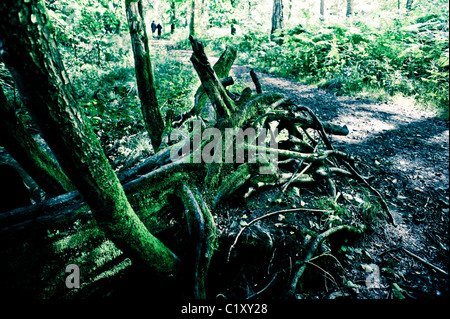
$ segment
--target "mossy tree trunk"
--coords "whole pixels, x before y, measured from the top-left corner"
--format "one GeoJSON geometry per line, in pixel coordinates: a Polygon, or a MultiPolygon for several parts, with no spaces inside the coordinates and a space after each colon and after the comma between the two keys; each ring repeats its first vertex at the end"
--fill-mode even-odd
{"type": "Polygon", "coordinates": [[[43,0],[8,0],[0,2],[0,39],[3,45],[2,57],[19,89],[22,101],[41,130],[44,137],[64,171],[78,189],[90,207],[99,226],[116,245],[135,260],[145,262],[154,273],[165,276],[172,276],[176,273],[179,262],[177,257],[165,245],[152,235],[134,212],[117,177],[112,169],[90,124],[75,100],[72,88],[55,43],[50,32],[50,21],[43,0]]]}
{"type": "Polygon", "coordinates": [[[164,123],[160,111],[157,99],[156,90],[154,84],[154,78],[150,56],[149,42],[146,29],[144,13],[141,0],[125,0],[126,12],[134,57],[136,77],[139,97],[141,102],[141,107],[146,127],[154,149],[157,150],[161,143],[161,136],[164,129],[164,123]]]}
{"type": "Polygon", "coordinates": [[[8,101],[2,89],[0,87],[0,143],[8,152],[22,167],[45,192],[50,197],[54,197],[73,190],[72,184],[56,162],[46,153],[40,147],[27,130],[23,122],[17,116],[13,108],[8,101]]]}

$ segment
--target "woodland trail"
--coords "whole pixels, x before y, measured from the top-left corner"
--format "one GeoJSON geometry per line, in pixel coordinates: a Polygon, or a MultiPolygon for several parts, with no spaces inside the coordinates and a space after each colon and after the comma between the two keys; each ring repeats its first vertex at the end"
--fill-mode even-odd
{"type": "MultiPolygon", "coordinates": [[[[354,248],[364,250],[371,255],[372,264],[382,270],[381,275],[408,288],[403,291],[405,297],[420,298],[437,298],[448,297],[449,276],[436,272],[429,264],[434,265],[448,273],[449,267],[448,247],[449,201],[449,122],[438,118],[435,113],[417,108],[406,98],[400,99],[395,103],[382,103],[345,96],[337,96],[313,85],[305,85],[288,79],[257,71],[257,75],[261,83],[264,92],[273,91],[285,94],[296,103],[310,108],[318,115],[320,120],[327,121],[337,125],[347,125],[350,132],[347,136],[329,136],[336,148],[361,158],[366,168],[365,173],[370,176],[371,184],[384,196],[395,215],[398,226],[394,227],[388,224],[378,225],[354,248]]],[[[238,87],[249,87],[255,89],[249,73],[250,66],[234,65],[230,74],[234,79],[238,87]]],[[[368,274],[361,268],[363,258],[357,257],[346,269],[354,277],[352,282],[363,283],[368,274]]],[[[383,289],[367,289],[364,295],[369,298],[387,298],[392,292],[391,287],[379,287],[383,289]]],[[[156,44],[168,46],[170,52],[176,53],[185,63],[189,63],[190,50],[170,50],[171,42],[156,44]]],[[[218,57],[210,56],[210,63],[214,64],[218,57]]],[[[357,289],[366,289],[362,283],[357,289]]]]}
{"type": "MultiPolygon", "coordinates": [[[[363,175],[367,176],[370,184],[382,194],[396,218],[397,228],[382,219],[376,223],[370,218],[363,236],[356,242],[348,243],[344,252],[339,252],[329,265],[336,265],[335,279],[319,267],[314,283],[318,285],[305,297],[325,299],[343,298],[362,299],[392,299],[401,296],[410,299],[449,299],[449,239],[448,235],[449,215],[449,127],[448,122],[437,118],[434,113],[418,109],[405,99],[396,103],[382,103],[345,96],[337,96],[313,85],[306,85],[278,76],[256,71],[264,92],[278,92],[284,94],[298,104],[309,107],[321,120],[340,125],[347,125],[350,133],[346,136],[329,136],[334,148],[362,159],[358,166],[363,175]],[[335,284],[327,285],[331,280],[335,284]]],[[[91,280],[79,296],[108,296],[112,293],[121,296],[129,297],[133,282],[143,282],[140,273],[129,272],[130,261],[123,255],[117,255],[110,241],[94,232],[89,236],[90,223],[82,224],[77,221],[64,229],[48,232],[45,242],[36,241],[29,244],[25,255],[19,247],[20,255],[13,247],[10,253],[23,259],[5,273],[12,273],[6,285],[14,286],[18,292],[33,295],[41,294],[42,277],[24,277],[21,273],[28,273],[30,263],[41,264],[43,252],[66,264],[68,256],[74,254],[74,247],[83,243],[80,252],[101,250],[115,257],[96,268],[87,267],[85,281],[91,280]],[[112,269],[121,275],[101,277],[112,269]],[[56,240],[62,244],[56,253],[54,245],[56,240]],[[87,236],[73,236],[79,232],[87,236]],[[23,278],[21,282],[16,282],[16,278],[23,278]],[[122,286],[128,281],[130,286],[122,286]]],[[[238,202],[229,212],[217,211],[217,224],[233,241],[242,225],[240,215],[233,213],[246,211],[249,218],[260,217],[276,206],[269,206],[266,201],[272,194],[254,197],[250,207],[238,202]]],[[[116,146],[124,145],[125,153],[117,152],[117,158],[111,161],[115,168],[133,166],[139,158],[149,156],[144,150],[150,149],[147,137],[141,133],[123,138],[116,146]]],[[[363,192],[355,183],[350,186],[345,182],[336,184],[340,206],[350,210],[363,208],[366,202],[357,196],[363,192]]],[[[267,261],[271,270],[270,281],[264,281],[264,285],[272,283],[277,275],[292,270],[292,255],[274,252],[267,261]]],[[[231,91],[241,92],[244,87],[255,88],[250,76],[251,66],[234,65],[230,73],[236,84],[227,88],[231,91]]],[[[48,266],[49,284],[45,293],[71,298],[75,292],[60,291],[60,266],[57,261],[48,266]]],[[[174,50],[174,45],[171,41],[151,39],[151,45],[154,50],[157,45],[168,48],[163,53],[180,60],[190,66],[191,50],[174,50]]],[[[290,192],[282,199],[300,204],[302,200],[314,202],[318,197],[310,191],[300,193],[290,192]]],[[[268,219],[261,226],[260,231],[279,229],[277,225],[268,219]]],[[[223,272],[216,268],[211,268],[217,280],[223,272]]],[[[281,274],[274,284],[285,286],[281,274]]],[[[291,241],[296,250],[303,239],[291,241]]],[[[0,162],[9,156],[3,156],[4,150],[0,149],[0,162]]],[[[210,55],[210,63],[214,64],[218,58],[210,55]]],[[[94,262],[96,254],[85,262],[94,262]]],[[[269,268],[264,267],[264,274],[269,275],[269,268]]],[[[174,228],[165,235],[172,237],[174,228]]],[[[240,281],[230,285],[239,288],[240,281]]],[[[282,239],[279,247],[287,244],[282,239]]],[[[73,258],[85,258],[77,254],[73,258]]],[[[237,269],[241,274],[242,264],[237,269]]],[[[292,219],[285,224],[293,224],[292,219]]],[[[257,261],[261,263],[258,252],[257,261]]],[[[280,190],[273,188],[273,193],[280,190]]]]}
{"type": "MultiPolygon", "coordinates": [[[[372,254],[374,264],[385,270],[391,269],[384,253],[393,250],[392,258],[397,260],[396,274],[402,274],[401,280],[407,282],[413,292],[410,297],[436,298],[444,295],[448,296],[448,276],[438,274],[410,255],[406,251],[413,252],[429,262],[448,272],[449,266],[448,252],[449,198],[449,122],[436,117],[436,113],[418,109],[406,99],[397,103],[382,103],[345,96],[337,96],[313,85],[306,85],[287,79],[265,73],[257,72],[263,91],[275,91],[285,94],[296,103],[309,107],[323,120],[338,125],[347,125],[350,132],[347,136],[331,136],[330,139],[337,149],[359,157],[367,166],[366,174],[370,176],[371,184],[383,194],[396,218],[399,226],[381,225],[362,242],[360,247],[372,254]]],[[[249,67],[236,65],[232,70],[236,83],[243,82],[249,87],[253,87],[249,67]]],[[[356,264],[349,271],[353,273],[357,282],[367,275],[356,264]]],[[[381,291],[374,290],[367,295],[372,298],[385,298],[381,291]]]]}

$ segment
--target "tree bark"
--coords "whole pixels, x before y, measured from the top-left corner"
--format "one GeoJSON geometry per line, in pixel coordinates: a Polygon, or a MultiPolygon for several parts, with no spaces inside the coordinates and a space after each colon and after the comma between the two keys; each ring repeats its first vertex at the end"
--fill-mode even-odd
{"type": "Polygon", "coordinates": [[[273,35],[275,31],[284,29],[283,28],[283,21],[284,17],[283,10],[283,5],[282,0],[274,0],[273,12],[272,17],[271,38],[272,41],[275,41],[280,44],[283,42],[280,35],[276,41],[275,39],[274,35],[273,35]]]}
{"type": "Polygon", "coordinates": [[[77,104],[55,42],[49,31],[50,21],[43,0],[30,0],[26,1],[8,0],[0,2],[0,39],[3,44],[2,57],[18,87],[23,102],[38,125],[45,139],[55,155],[64,171],[78,189],[90,207],[99,226],[116,245],[136,261],[141,261],[150,266],[150,270],[159,275],[172,277],[178,269],[179,260],[165,245],[152,235],[134,212],[117,177],[113,171],[89,122],[77,104]]]}
{"type": "Polygon", "coordinates": [[[176,27],[176,5],[175,0],[171,0],[170,7],[171,7],[170,16],[171,30],[171,34],[174,34],[176,27]]]}
{"type": "Polygon", "coordinates": [[[197,189],[188,187],[185,183],[182,188],[182,195],[186,210],[186,216],[194,254],[193,259],[194,273],[194,298],[198,299],[202,299],[206,298],[206,280],[212,256],[214,252],[218,247],[218,235],[214,219],[208,207],[197,189]]]}
{"type": "Polygon", "coordinates": [[[406,6],[405,6],[407,11],[411,11],[412,9],[413,1],[415,0],[407,0],[406,2],[406,6]]]}
{"type": "Polygon", "coordinates": [[[352,15],[353,15],[353,8],[354,0],[347,0],[347,5],[346,16],[349,17],[352,15]]]}
{"type": "Polygon", "coordinates": [[[136,77],[138,90],[144,121],[155,152],[161,144],[161,136],[164,129],[164,123],[160,111],[157,99],[156,90],[154,84],[154,78],[150,56],[149,46],[142,4],[141,0],[125,0],[126,9],[126,13],[128,21],[134,57],[136,77]]]}
{"type": "Polygon", "coordinates": [[[56,162],[46,153],[42,150],[27,130],[23,122],[17,116],[12,107],[7,100],[2,89],[0,87],[0,143],[44,191],[50,198],[71,191],[74,187],[56,162]]]}
{"type": "Polygon", "coordinates": [[[196,7],[195,0],[192,0],[191,5],[191,13],[189,27],[189,35],[193,37],[195,36],[195,9],[196,7]]]}
{"type": "MultiPolygon", "coordinates": [[[[237,56],[237,51],[235,47],[229,46],[222,54],[212,68],[216,74],[217,78],[221,80],[222,85],[225,87],[234,83],[232,78],[227,77],[237,56]]],[[[204,95],[205,91],[202,85],[200,85],[195,94],[195,102],[194,111],[197,115],[201,113],[205,107],[207,97],[204,95]]]]}
{"type": "Polygon", "coordinates": [[[190,40],[194,51],[191,57],[191,60],[201,80],[202,85],[215,109],[219,118],[228,119],[235,109],[234,103],[227,94],[225,89],[219,80],[215,72],[209,63],[204,50],[203,44],[196,39],[190,36],[190,40]]]}
{"type": "Polygon", "coordinates": [[[325,14],[325,0],[320,0],[320,16],[323,18],[325,14]]]}

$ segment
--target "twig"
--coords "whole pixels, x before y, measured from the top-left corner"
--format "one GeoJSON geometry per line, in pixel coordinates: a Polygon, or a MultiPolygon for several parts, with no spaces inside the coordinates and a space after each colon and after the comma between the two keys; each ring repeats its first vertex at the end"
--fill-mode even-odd
{"type": "Polygon", "coordinates": [[[313,163],[311,163],[304,168],[299,174],[300,175],[296,175],[298,170],[303,163],[303,160],[301,160],[297,167],[295,171],[291,176],[289,180],[283,185],[281,189],[283,194],[292,182],[293,181],[299,176],[303,175],[306,171],[312,164],[313,163]]]}
{"type": "Polygon", "coordinates": [[[334,277],[328,272],[324,269],[318,265],[314,263],[310,260],[310,261],[305,262],[313,266],[314,266],[320,270],[327,276],[336,284],[336,281],[334,277]]]}
{"type": "Polygon", "coordinates": [[[440,268],[432,264],[420,257],[406,249],[407,248],[402,247],[401,249],[406,253],[412,257],[415,258],[421,262],[435,270],[440,273],[446,276],[448,276],[448,273],[440,268]]]}
{"type": "Polygon", "coordinates": [[[253,294],[246,298],[247,300],[252,298],[260,294],[266,290],[273,282],[276,278],[278,274],[278,271],[273,278],[271,280],[264,288],[257,292],[253,294]]]}
{"type": "Polygon", "coordinates": [[[397,226],[397,224],[392,213],[389,208],[383,196],[364,179],[354,166],[353,163],[350,163],[344,160],[342,160],[342,162],[347,169],[355,176],[357,180],[361,182],[380,199],[382,207],[387,214],[387,216],[389,220],[392,224],[393,226],[397,226]]]}
{"type": "Polygon", "coordinates": [[[333,213],[333,211],[331,210],[309,209],[310,208],[297,208],[293,209],[289,209],[272,212],[256,218],[243,227],[239,232],[229,250],[227,260],[227,264],[229,261],[232,249],[235,247],[239,238],[245,229],[260,220],[276,215],[284,213],[290,213],[302,211],[316,212],[329,213],[333,213]]]}

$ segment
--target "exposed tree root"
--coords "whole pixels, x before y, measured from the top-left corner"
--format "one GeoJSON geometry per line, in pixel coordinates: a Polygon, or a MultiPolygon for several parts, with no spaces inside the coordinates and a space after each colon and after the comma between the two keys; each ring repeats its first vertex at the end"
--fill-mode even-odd
{"type": "Polygon", "coordinates": [[[339,231],[346,231],[358,233],[362,233],[362,230],[352,226],[344,225],[340,225],[327,230],[316,237],[314,241],[311,245],[306,256],[302,262],[300,267],[295,274],[290,285],[290,287],[287,293],[288,298],[294,296],[297,285],[307,266],[309,261],[313,258],[316,251],[319,247],[322,242],[328,237],[339,231]]]}
{"type": "Polygon", "coordinates": [[[297,208],[295,209],[288,209],[271,212],[259,217],[254,219],[243,227],[239,232],[236,237],[228,252],[227,262],[228,261],[229,263],[231,253],[232,251],[235,247],[241,235],[245,230],[246,228],[263,219],[282,214],[299,212],[303,211],[304,213],[305,211],[312,212],[320,212],[324,213],[328,212],[329,213],[333,211],[316,209],[301,208],[297,208]]]}
{"type": "Polygon", "coordinates": [[[213,218],[209,209],[197,189],[192,189],[185,184],[183,184],[182,189],[184,202],[186,207],[186,214],[189,233],[193,244],[194,264],[194,298],[201,299],[206,298],[206,288],[205,290],[206,279],[210,263],[213,253],[217,248],[217,232],[213,218]]]}
{"type": "MultiPolygon", "coordinates": [[[[208,294],[207,286],[208,272],[214,252],[221,249],[218,245],[218,233],[215,220],[222,204],[234,194],[246,187],[250,187],[246,197],[254,190],[264,187],[280,187],[283,193],[291,185],[309,186],[327,182],[331,191],[331,198],[336,198],[337,188],[335,180],[339,178],[355,179],[379,198],[387,219],[395,223],[387,204],[379,192],[373,188],[359,172],[355,164],[357,158],[335,149],[326,134],[346,135],[350,132],[347,127],[322,122],[308,107],[295,105],[287,98],[277,93],[269,92],[264,93],[255,72],[251,72],[257,95],[248,87],[239,94],[230,92],[226,89],[234,82],[228,75],[237,53],[233,48],[228,48],[213,68],[209,63],[201,42],[191,37],[190,40],[194,51],[191,60],[203,84],[196,93],[194,109],[172,124],[172,129],[189,128],[188,136],[184,143],[163,138],[163,144],[157,153],[135,167],[120,175],[123,187],[131,204],[139,217],[152,232],[160,220],[167,218],[166,209],[184,209],[189,236],[190,253],[186,254],[192,265],[193,296],[197,298],[206,298],[208,294]],[[216,127],[222,134],[227,130],[241,131],[251,127],[257,133],[241,143],[245,153],[238,161],[236,157],[230,162],[218,160],[223,155],[233,150],[237,137],[233,135],[233,142],[214,154],[214,160],[210,163],[197,163],[193,160],[195,152],[201,151],[210,141],[201,139],[197,149],[191,148],[189,141],[196,137],[192,124],[195,119],[201,119],[204,128],[216,127]],[[171,155],[186,147],[188,151],[182,161],[172,161],[171,155]],[[278,130],[284,138],[272,144],[278,130]],[[265,140],[255,143],[263,132],[268,132],[265,140]],[[176,198],[182,202],[182,207],[177,207],[174,203],[176,198]]],[[[57,219],[67,223],[78,215],[63,209],[75,210],[83,205],[82,199],[74,192],[43,203],[38,206],[3,215],[0,220],[0,232],[31,226],[35,220],[49,218],[50,224],[57,219]],[[50,217],[48,213],[60,210],[60,218],[56,215],[50,217]],[[71,213],[73,218],[67,218],[71,213]]],[[[287,295],[292,297],[305,270],[322,242],[334,233],[345,231],[357,233],[363,231],[358,227],[340,224],[317,235],[291,281],[287,295]]],[[[239,238],[248,227],[261,220],[276,215],[298,212],[315,212],[330,213],[332,211],[308,208],[279,210],[257,217],[240,229],[228,251],[228,262],[232,250],[236,249],[239,238]]],[[[266,287],[250,296],[257,296],[267,289],[276,278],[276,273],[266,287]]]]}

